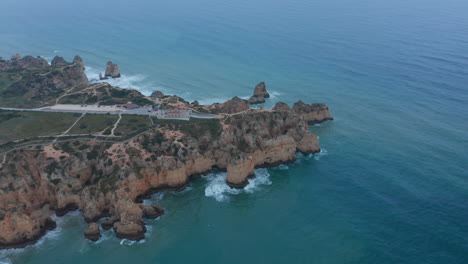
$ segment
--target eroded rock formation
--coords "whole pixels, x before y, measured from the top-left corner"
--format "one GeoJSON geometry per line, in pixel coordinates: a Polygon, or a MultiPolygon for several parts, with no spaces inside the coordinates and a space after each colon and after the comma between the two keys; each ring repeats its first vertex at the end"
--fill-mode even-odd
{"type": "Polygon", "coordinates": [[[65,59],[64,58],[59,56],[55,56],[51,62],[51,66],[57,67],[64,66],[68,65],[69,63],[65,61],[65,59]]]}
{"type": "Polygon", "coordinates": [[[22,58],[21,55],[17,54],[14,56],[12,56],[11,60],[8,60],[0,62],[0,71],[17,70],[25,69],[30,68],[41,68],[49,66],[48,62],[43,58],[42,57],[38,57],[26,56],[22,58]]]}
{"type": "Polygon", "coordinates": [[[89,239],[93,241],[98,241],[101,236],[100,230],[99,229],[99,225],[96,223],[90,223],[84,233],[85,238],[89,239]]]}
{"type": "MultiPolygon", "coordinates": [[[[21,73],[21,77],[5,89],[0,92],[0,96],[7,98],[17,98],[27,94],[33,95],[29,97],[19,99],[27,102],[28,99],[34,100],[38,104],[56,98],[58,94],[63,93],[65,89],[69,89],[73,87],[77,90],[90,84],[84,71],[84,64],[80,57],[76,56],[72,64],[65,64],[63,58],[55,57],[52,67],[45,59],[38,57],[26,56],[22,58],[0,62],[0,71],[17,72],[21,73]]],[[[27,105],[33,107],[38,105],[27,105]]]]}
{"type": "Polygon", "coordinates": [[[330,114],[328,106],[326,104],[318,103],[311,104],[307,104],[300,100],[294,104],[292,109],[286,104],[282,102],[276,103],[272,110],[279,111],[291,111],[296,114],[301,116],[309,125],[323,122],[329,120],[333,120],[333,116],[330,114]]]}
{"type": "MultiPolygon", "coordinates": [[[[44,205],[49,206],[58,215],[62,215],[71,210],[80,209],[86,221],[92,223],[103,217],[109,217],[102,224],[104,229],[114,228],[117,237],[137,240],[143,238],[146,230],[143,219],[157,217],[162,213],[162,208],[155,206],[148,207],[137,203],[149,194],[160,190],[185,188],[191,176],[209,172],[214,166],[228,171],[227,183],[233,187],[240,188],[248,184],[248,178],[254,176],[254,168],[277,165],[281,163],[293,161],[295,152],[314,153],[320,150],[316,137],[308,131],[307,123],[298,115],[288,111],[248,110],[238,114],[226,115],[220,120],[206,120],[200,123],[174,123],[144,133],[127,142],[119,143],[104,143],[84,141],[77,141],[66,146],[81,149],[71,154],[65,153],[63,143],[56,143],[49,150],[32,148],[11,152],[0,170],[0,247],[18,247],[34,241],[44,234],[49,225],[51,211],[44,211],[44,205]],[[49,153],[51,149],[62,152],[60,160],[55,154],[49,153]]],[[[90,234],[96,234],[96,226],[92,225],[88,229],[90,234]]]]}
{"type": "Polygon", "coordinates": [[[110,61],[109,61],[106,66],[105,75],[105,77],[119,78],[121,76],[120,71],[118,65],[113,63],[110,61]]]}
{"type": "Polygon", "coordinates": [[[314,124],[322,122],[329,120],[333,120],[333,116],[330,114],[329,109],[327,105],[322,103],[307,104],[303,102],[300,100],[293,105],[292,111],[297,114],[302,116],[304,120],[308,122],[310,124],[314,124]]]}
{"type": "Polygon", "coordinates": [[[247,101],[236,96],[222,104],[215,104],[209,107],[213,110],[213,108],[216,112],[221,113],[230,114],[237,113],[250,109],[250,105],[248,101],[247,101]]]}
{"type": "Polygon", "coordinates": [[[265,102],[265,99],[270,97],[270,96],[266,88],[266,86],[264,82],[260,82],[255,88],[254,91],[254,95],[249,99],[249,103],[252,104],[260,104],[265,102]]]}
{"type": "Polygon", "coordinates": [[[278,111],[291,111],[291,109],[288,104],[282,102],[278,102],[278,104],[277,102],[273,108],[273,110],[278,111]]]}

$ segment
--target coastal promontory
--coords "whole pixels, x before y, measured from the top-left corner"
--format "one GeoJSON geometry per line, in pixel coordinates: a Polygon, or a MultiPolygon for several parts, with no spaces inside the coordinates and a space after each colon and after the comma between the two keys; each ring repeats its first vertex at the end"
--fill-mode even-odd
{"type": "MultiPolygon", "coordinates": [[[[296,153],[312,154],[320,151],[318,138],[309,131],[309,124],[332,119],[327,106],[322,104],[306,104],[300,101],[291,108],[286,104],[278,104],[272,109],[251,109],[249,101],[236,97],[219,104],[203,105],[199,103],[190,103],[179,96],[156,93],[146,96],[135,90],[112,86],[107,83],[89,83],[85,74],[83,60],[78,56],[70,63],[57,56],[50,65],[41,58],[27,57],[0,62],[0,79],[9,81],[0,82],[0,149],[0,248],[22,247],[35,242],[49,230],[55,228],[54,215],[61,216],[78,209],[88,225],[83,235],[93,241],[100,239],[100,227],[105,230],[113,229],[117,237],[135,240],[143,239],[146,232],[145,220],[164,216],[164,208],[157,204],[148,205],[141,203],[153,193],[168,190],[181,190],[187,187],[192,179],[216,169],[228,172],[226,184],[233,188],[244,188],[255,175],[255,168],[275,166],[294,161],[296,153]]],[[[262,98],[267,98],[261,86],[262,98]]]]}

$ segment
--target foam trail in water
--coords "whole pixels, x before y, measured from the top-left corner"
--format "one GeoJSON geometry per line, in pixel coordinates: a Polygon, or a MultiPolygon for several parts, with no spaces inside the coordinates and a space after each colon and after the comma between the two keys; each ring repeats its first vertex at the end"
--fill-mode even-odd
{"type": "Polygon", "coordinates": [[[260,186],[265,185],[270,185],[271,183],[270,176],[267,169],[256,169],[255,172],[256,177],[252,179],[249,179],[249,184],[243,189],[236,189],[229,187],[226,183],[227,173],[212,173],[204,177],[208,180],[207,185],[205,189],[205,196],[214,198],[219,202],[223,201],[228,200],[230,195],[236,195],[244,192],[251,193],[259,189],[260,186]]]}

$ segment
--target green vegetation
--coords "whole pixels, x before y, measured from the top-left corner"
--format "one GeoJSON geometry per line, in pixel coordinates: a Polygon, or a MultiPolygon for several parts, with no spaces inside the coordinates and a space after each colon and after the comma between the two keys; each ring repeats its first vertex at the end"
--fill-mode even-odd
{"type": "Polygon", "coordinates": [[[55,85],[54,78],[63,78],[63,72],[53,67],[44,67],[42,68],[16,69],[5,71],[0,73],[0,105],[4,107],[25,108],[30,108],[37,107],[55,99],[65,93],[66,89],[59,88],[55,85]]]}
{"type": "Polygon", "coordinates": [[[207,133],[216,138],[220,136],[222,132],[222,128],[219,119],[195,119],[193,118],[188,121],[176,120],[157,120],[156,123],[161,126],[166,127],[173,130],[179,130],[185,134],[193,137],[198,138],[203,136],[207,133]]]}
{"type": "Polygon", "coordinates": [[[86,114],[72,129],[68,134],[92,134],[100,132],[111,126],[118,120],[118,116],[116,115],[91,114],[86,114]]]}
{"type": "Polygon", "coordinates": [[[60,99],[58,103],[61,104],[84,104],[86,100],[88,97],[88,93],[76,93],[78,94],[73,94],[65,96],[60,99]]]}
{"type": "Polygon", "coordinates": [[[135,90],[125,89],[108,88],[108,92],[103,93],[103,97],[98,101],[102,105],[106,105],[125,104],[129,101],[140,106],[149,105],[153,104],[153,102],[145,98],[142,94],[135,90]]]}
{"type": "Polygon", "coordinates": [[[129,137],[135,135],[144,131],[152,127],[152,125],[150,121],[147,116],[133,115],[122,115],[122,118],[118,126],[115,131],[115,135],[118,136],[125,136],[129,137]]]}
{"type": "Polygon", "coordinates": [[[0,111],[0,144],[6,143],[11,141],[35,137],[57,135],[66,130],[73,124],[78,117],[70,113],[54,113],[32,112],[0,111]]]}

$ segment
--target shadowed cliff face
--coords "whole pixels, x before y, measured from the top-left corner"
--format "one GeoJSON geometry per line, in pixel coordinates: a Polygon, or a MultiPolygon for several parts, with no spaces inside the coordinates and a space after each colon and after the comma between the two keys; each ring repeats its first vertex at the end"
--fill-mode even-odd
{"type": "MultiPolygon", "coordinates": [[[[307,123],[301,116],[288,111],[250,110],[238,114],[226,115],[220,120],[182,122],[178,121],[162,121],[158,128],[144,133],[125,142],[115,143],[107,143],[96,141],[76,141],[66,145],[60,143],[38,148],[25,149],[8,154],[0,170],[0,248],[23,246],[36,240],[54,226],[50,216],[54,211],[58,215],[62,215],[71,210],[77,209],[81,210],[86,221],[94,222],[105,216],[111,217],[104,223],[106,228],[113,227],[118,237],[137,240],[143,238],[146,230],[143,222],[144,216],[155,215],[154,209],[137,203],[147,195],[162,189],[180,189],[185,187],[191,177],[208,172],[215,166],[228,172],[227,184],[233,187],[240,188],[246,185],[255,167],[272,166],[294,160],[294,152],[314,153],[320,150],[316,137],[308,131],[307,123]]],[[[87,234],[96,229],[93,224],[87,234]]]]}

